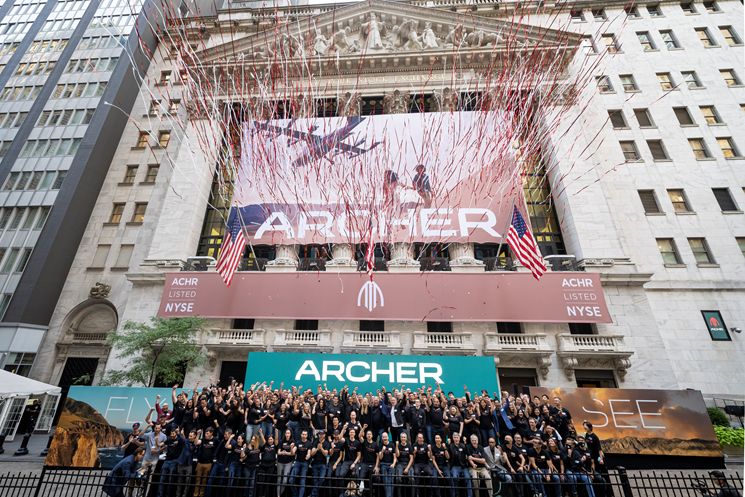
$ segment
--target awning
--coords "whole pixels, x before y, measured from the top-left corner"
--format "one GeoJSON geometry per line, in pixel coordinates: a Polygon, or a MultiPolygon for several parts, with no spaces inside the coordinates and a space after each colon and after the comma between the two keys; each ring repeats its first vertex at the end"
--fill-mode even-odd
{"type": "Polygon", "coordinates": [[[29,395],[58,394],[62,393],[60,387],[47,384],[25,377],[2,370],[0,370],[0,399],[29,395]]]}

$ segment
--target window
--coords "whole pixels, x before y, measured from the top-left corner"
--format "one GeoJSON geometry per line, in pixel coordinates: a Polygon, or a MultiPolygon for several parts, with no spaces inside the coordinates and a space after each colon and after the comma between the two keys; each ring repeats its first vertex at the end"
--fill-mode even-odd
{"type": "Polygon", "coordinates": [[[702,27],[700,28],[695,28],[696,33],[703,46],[709,48],[718,46],[712,37],[708,29],[709,28],[702,27]]]}
{"type": "Polygon", "coordinates": [[[121,221],[123,212],[124,212],[125,204],[123,203],[114,203],[110,217],[108,222],[112,224],[117,224],[121,221]]]}
{"type": "Polygon", "coordinates": [[[178,112],[180,105],[180,99],[171,99],[169,102],[169,108],[168,110],[169,114],[175,114],[178,112]]]}
{"type": "Polygon", "coordinates": [[[687,108],[688,107],[674,107],[673,110],[681,126],[695,126],[695,123],[687,108]]]}
{"type": "Polygon", "coordinates": [[[124,177],[121,183],[129,185],[134,183],[134,182],[138,168],[138,165],[127,165],[124,177]]]}
{"type": "Polygon", "coordinates": [[[648,12],[651,18],[652,17],[660,17],[663,15],[659,4],[652,4],[646,6],[648,12]]]}
{"type": "Polygon", "coordinates": [[[152,100],[149,107],[148,116],[152,117],[156,117],[159,115],[159,111],[160,101],[158,100],[152,100]]]}
{"type": "Polygon", "coordinates": [[[676,214],[685,213],[689,213],[693,212],[683,189],[668,189],[667,192],[670,200],[673,206],[673,209],[676,214]]]}
{"type": "Polygon", "coordinates": [[[22,230],[31,229],[34,225],[34,221],[38,213],[38,207],[31,208],[27,208],[27,214],[21,227],[22,230]]]}
{"type": "Polygon", "coordinates": [[[576,21],[584,21],[584,15],[582,10],[580,9],[573,9],[571,10],[570,11],[570,16],[571,20],[576,21]]]}
{"type": "Polygon", "coordinates": [[[620,52],[620,48],[618,44],[614,34],[611,33],[601,34],[601,38],[603,45],[607,48],[608,53],[616,53],[620,52]]]}
{"type": "Polygon", "coordinates": [[[20,248],[12,248],[7,255],[0,270],[0,273],[9,273],[15,265],[17,259],[20,252],[20,248]]]}
{"type": "Polygon", "coordinates": [[[647,140],[647,144],[649,149],[654,161],[660,161],[669,160],[669,157],[661,140],[647,140]]]}
{"type": "Polygon", "coordinates": [[[711,125],[724,124],[720,117],[714,106],[699,106],[700,109],[704,117],[707,124],[711,125]]]}
{"type": "Polygon", "coordinates": [[[728,87],[738,86],[742,83],[740,81],[733,69],[723,69],[719,71],[728,87]]]}
{"type": "Polygon", "coordinates": [[[679,49],[680,45],[672,30],[661,30],[660,35],[667,49],[670,50],[679,49]]]}
{"type": "Polygon", "coordinates": [[[359,323],[359,331],[368,332],[381,332],[385,331],[385,322],[381,320],[361,320],[359,323]]]}
{"type": "Polygon", "coordinates": [[[453,331],[452,322],[442,322],[437,321],[433,322],[427,322],[427,333],[452,333],[453,331]]]}
{"type": "Polygon", "coordinates": [[[619,75],[619,78],[621,81],[622,86],[625,92],[631,92],[638,91],[638,87],[633,76],[634,75],[626,74],[624,75],[619,75]]]}
{"type": "Polygon", "coordinates": [[[594,20],[597,21],[603,21],[607,19],[606,13],[605,13],[604,9],[600,8],[602,9],[592,9],[592,15],[594,20]]]}
{"type": "Polygon", "coordinates": [[[10,352],[7,357],[3,369],[6,371],[22,376],[27,376],[30,374],[31,368],[34,362],[36,354],[34,353],[22,353],[10,352]]]}
{"type": "Polygon", "coordinates": [[[701,138],[692,138],[688,140],[689,144],[693,152],[696,159],[708,159],[712,157],[703,139],[701,138]]]}
{"type": "Polygon", "coordinates": [[[136,203],[134,211],[131,220],[132,223],[143,223],[147,205],[147,203],[136,203]]]}
{"type": "Polygon", "coordinates": [[[134,245],[124,244],[120,246],[120,248],[114,267],[119,268],[128,268],[129,266],[134,247],[134,245]]]}
{"type": "Polygon", "coordinates": [[[655,126],[654,122],[648,109],[644,108],[638,108],[634,110],[634,114],[636,119],[638,123],[641,128],[654,128],[655,126]]]}
{"type": "Polygon", "coordinates": [[[160,147],[165,148],[167,147],[170,140],[171,132],[169,131],[160,131],[159,134],[158,139],[158,143],[160,147]]]}
{"type": "Polygon", "coordinates": [[[60,189],[63,182],[66,176],[67,172],[68,171],[59,171],[56,175],[52,187],[53,190],[60,189]]]}
{"type": "Polygon", "coordinates": [[[729,137],[718,137],[716,139],[719,146],[725,158],[733,158],[740,157],[739,153],[735,146],[734,141],[729,137]]]}
{"type": "Polygon", "coordinates": [[[23,272],[30,257],[32,250],[31,248],[24,248],[19,258],[14,272],[19,273],[23,272]]]}
{"type": "Polygon", "coordinates": [[[706,11],[711,13],[720,12],[721,10],[718,5],[715,1],[705,1],[704,0],[703,5],[706,11]]]}
{"type": "Polygon", "coordinates": [[[251,330],[255,329],[255,320],[248,318],[240,318],[238,319],[234,319],[232,325],[232,329],[242,329],[251,330]]]}
{"type": "Polygon", "coordinates": [[[583,35],[581,43],[583,50],[586,55],[597,54],[597,50],[595,46],[591,35],[583,35]]]}
{"type": "Polygon", "coordinates": [[[167,85],[171,80],[171,71],[162,71],[160,75],[160,78],[158,84],[161,85],[167,85]]]}
{"type": "Polygon", "coordinates": [[[294,330],[318,330],[318,320],[296,320],[294,330]]]}
{"type": "Polygon", "coordinates": [[[662,212],[656,197],[654,190],[638,190],[638,194],[645,212],[645,214],[661,214],[662,212]]]}
{"type": "Polygon", "coordinates": [[[703,87],[695,71],[681,71],[681,73],[683,80],[687,85],[689,89],[699,89],[703,87]]]}
{"type": "Polygon", "coordinates": [[[34,229],[42,229],[48,217],[51,210],[51,207],[42,207],[41,212],[34,227],[34,229]]]}
{"type": "Polygon", "coordinates": [[[692,251],[697,264],[714,264],[715,262],[713,258],[705,238],[688,238],[689,245],[692,251]]]}
{"type": "Polygon", "coordinates": [[[696,14],[697,12],[693,2],[685,2],[680,4],[681,8],[685,14],[696,14]]]}
{"type": "Polygon", "coordinates": [[[497,322],[497,332],[501,334],[521,334],[522,332],[521,324],[518,322],[497,322]]]}
{"type": "Polygon", "coordinates": [[[638,8],[635,6],[626,6],[624,8],[627,18],[634,19],[638,19],[641,17],[639,13],[638,8]]]}
{"type": "Polygon", "coordinates": [[[144,131],[140,131],[139,133],[137,142],[134,148],[144,148],[148,145],[149,133],[150,132],[144,131]]]}
{"type": "Polygon", "coordinates": [[[104,268],[107,260],[110,248],[110,245],[106,244],[102,244],[97,246],[93,259],[90,266],[92,268],[104,268]]]}
{"type": "Polygon", "coordinates": [[[675,86],[672,77],[670,73],[658,73],[656,74],[662,90],[667,91],[675,89],[675,86]]]}
{"type": "Polygon", "coordinates": [[[657,49],[649,33],[645,31],[643,32],[637,32],[636,34],[642,47],[644,51],[656,51],[657,49]]]}
{"type": "Polygon", "coordinates": [[[613,93],[613,88],[611,84],[609,76],[597,76],[596,78],[598,90],[602,93],[613,93]]]}
{"type": "Polygon", "coordinates": [[[736,240],[738,244],[738,246],[744,258],[745,256],[745,237],[737,237],[736,240]]]}
{"type": "Polygon", "coordinates": [[[155,183],[158,173],[159,169],[159,165],[157,164],[150,164],[152,165],[148,165],[147,173],[145,178],[143,182],[146,183],[155,183]]]}
{"type": "Polygon", "coordinates": [[[608,110],[608,115],[614,129],[621,129],[628,128],[625,118],[623,114],[622,110],[608,110]]]}
{"type": "Polygon", "coordinates": [[[738,46],[742,44],[742,42],[732,26],[720,26],[719,28],[720,32],[724,39],[728,46],[738,46]]]}
{"type": "Polygon", "coordinates": [[[640,160],[640,156],[636,147],[634,141],[619,141],[624,157],[627,162],[640,160]]]}
{"type": "Polygon", "coordinates": [[[712,191],[720,207],[722,212],[739,212],[738,207],[733,198],[729,189],[730,188],[712,188],[712,191]]]}
{"type": "Polygon", "coordinates": [[[657,245],[665,265],[681,265],[682,262],[678,253],[676,245],[672,238],[656,238],[657,245]]]}

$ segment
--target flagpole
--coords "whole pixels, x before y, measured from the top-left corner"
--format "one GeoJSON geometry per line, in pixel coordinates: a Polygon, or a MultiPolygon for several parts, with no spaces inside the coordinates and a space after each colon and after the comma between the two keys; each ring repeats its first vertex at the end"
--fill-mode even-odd
{"type": "Polygon", "coordinates": [[[502,233],[495,260],[495,271],[499,262],[500,251],[506,237],[506,234],[512,221],[512,216],[515,205],[515,199],[513,195],[510,210],[509,208],[507,219],[508,220],[502,233]]]}

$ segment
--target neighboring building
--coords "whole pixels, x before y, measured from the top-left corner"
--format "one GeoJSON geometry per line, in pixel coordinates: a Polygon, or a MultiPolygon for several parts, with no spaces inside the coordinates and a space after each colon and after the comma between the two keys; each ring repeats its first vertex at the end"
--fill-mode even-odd
{"type": "MultiPolygon", "coordinates": [[[[212,320],[200,338],[210,358],[204,371],[187,371],[187,379],[241,377],[249,350],[356,351],[494,355],[502,384],[676,389],[696,388],[707,396],[742,397],[744,338],[731,330],[745,328],[745,159],[740,152],[745,145],[745,95],[741,24],[744,9],[738,0],[717,1],[648,3],[629,8],[618,2],[586,2],[575,8],[547,5],[523,21],[537,26],[547,24],[557,10],[583,52],[592,57],[606,46],[610,49],[595,69],[596,81],[582,90],[591,105],[567,119],[583,121],[569,137],[556,130],[544,159],[554,167],[541,188],[530,187],[530,219],[542,249],[555,269],[600,273],[613,324],[417,322],[260,320],[251,318],[212,320]]],[[[227,211],[212,182],[220,140],[203,137],[204,117],[185,109],[186,87],[168,50],[160,50],[147,72],[147,87],[131,112],[55,311],[31,376],[64,386],[84,374],[99,382],[106,369],[120,366],[105,344],[106,333],[126,321],[144,321],[156,315],[164,287],[164,273],[194,266],[194,256],[216,256],[225,227],[220,215],[227,211]],[[163,116],[157,108],[172,109],[163,116]]],[[[415,61],[425,50],[414,48],[372,56],[360,67],[348,55],[349,95],[342,77],[336,81],[324,112],[342,115],[413,111],[417,104],[407,93],[412,87],[426,95],[424,110],[439,110],[454,92],[415,61]]],[[[313,14],[316,28],[329,35],[346,24],[355,27],[372,12],[380,19],[413,19],[421,30],[430,22],[442,39],[458,22],[453,12],[469,14],[469,29],[495,34],[505,20],[512,22],[513,2],[481,2],[474,4],[443,0],[434,7],[424,1],[278,7],[279,15],[302,19],[313,14]]],[[[272,13],[233,2],[213,18],[204,18],[192,26],[202,67],[232,64],[264,39],[256,30],[271,24],[272,13]]],[[[455,244],[437,254],[402,244],[377,254],[380,271],[387,268],[384,259],[420,259],[422,271],[445,267],[454,271],[499,270],[507,260],[495,247],[455,244]],[[486,265],[463,264],[476,257],[486,265]]],[[[263,246],[246,256],[246,270],[285,271],[324,269],[316,247],[263,246]]],[[[352,246],[333,246],[333,259],[359,258],[352,246]]],[[[356,265],[336,265],[325,270],[357,270],[356,265]]],[[[389,271],[412,269],[392,264],[389,271]]],[[[536,27],[530,36],[548,33],[536,27]]]]}
{"type": "MultiPolygon", "coordinates": [[[[38,352],[72,262],[111,162],[117,142],[127,123],[127,114],[137,97],[140,83],[134,69],[145,70],[156,44],[155,31],[163,27],[163,5],[153,1],[127,0],[7,0],[0,7],[0,241],[0,367],[27,376],[34,363],[39,361],[38,352]]],[[[183,3],[180,13],[188,12],[188,5],[183,3]]]]}

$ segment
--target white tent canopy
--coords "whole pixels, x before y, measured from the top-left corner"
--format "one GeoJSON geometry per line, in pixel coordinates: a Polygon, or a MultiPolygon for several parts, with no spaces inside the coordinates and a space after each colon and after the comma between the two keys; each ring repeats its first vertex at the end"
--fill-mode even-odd
{"type": "Polygon", "coordinates": [[[48,394],[51,395],[58,395],[62,392],[60,387],[47,384],[25,377],[2,370],[0,370],[0,399],[6,399],[11,397],[24,396],[32,396],[48,394]]]}

